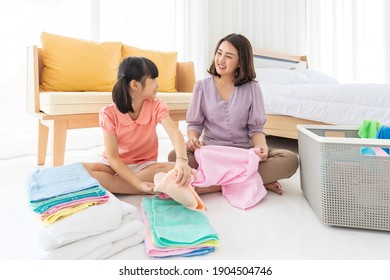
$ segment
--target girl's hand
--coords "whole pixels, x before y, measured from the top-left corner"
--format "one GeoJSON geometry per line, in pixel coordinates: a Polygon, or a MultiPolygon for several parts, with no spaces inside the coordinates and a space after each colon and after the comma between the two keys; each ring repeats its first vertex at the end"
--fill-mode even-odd
{"type": "Polygon", "coordinates": [[[141,182],[141,183],[137,188],[143,192],[150,194],[154,194],[155,193],[154,191],[154,187],[155,187],[154,183],[148,182],[141,182]]]}
{"type": "Polygon", "coordinates": [[[254,148],[253,148],[255,152],[260,158],[261,159],[260,162],[263,162],[267,160],[268,156],[268,151],[269,151],[268,147],[255,146],[254,148]]]}
{"type": "Polygon", "coordinates": [[[186,145],[188,150],[190,150],[194,152],[197,148],[199,148],[204,145],[203,144],[199,139],[195,137],[191,137],[191,138],[187,140],[186,145]]]}
{"type": "Polygon", "coordinates": [[[191,175],[195,176],[194,177],[194,180],[196,180],[196,173],[188,164],[188,160],[183,158],[178,157],[176,160],[176,164],[175,165],[174,170],[173,170],[176,176],[176,183],[180,185],[181,186],[185,186],[190,184],[191,182],[191,175]]]}

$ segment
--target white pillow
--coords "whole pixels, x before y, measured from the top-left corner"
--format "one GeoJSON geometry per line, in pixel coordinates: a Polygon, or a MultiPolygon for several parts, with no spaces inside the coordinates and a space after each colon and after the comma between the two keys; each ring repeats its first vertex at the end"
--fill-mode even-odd
{"type": "Polygon", "coordinates": [[[272,68],[256,68],[256,80],[261,84],[334,84],[338,82],[335,79],[325,74],[320,72],[307,69],[294,69],[272,68]]]}

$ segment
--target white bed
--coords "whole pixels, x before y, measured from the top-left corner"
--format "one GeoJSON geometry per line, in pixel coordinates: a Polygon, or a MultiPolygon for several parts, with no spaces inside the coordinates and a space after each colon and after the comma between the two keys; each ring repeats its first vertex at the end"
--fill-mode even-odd
{"type": "Polygon", "coordinates": [[[303,124],[360,125],[364,119],[376,120],[385,125],[390,125],[390,84],[339,84],[335,79],[320,72],[308,69],[306,56],[295,56],[272,53],[263,50],[255,49],[255,63],[257,78],[262,89],[267,115],[266,134],[271,135],[297,139],[296,124],[303,124]]]}

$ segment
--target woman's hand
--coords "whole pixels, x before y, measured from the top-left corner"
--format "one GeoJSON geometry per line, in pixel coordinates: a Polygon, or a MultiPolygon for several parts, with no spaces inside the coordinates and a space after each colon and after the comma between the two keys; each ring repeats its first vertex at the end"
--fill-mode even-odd
{"type": "Polygon", "coordinates": [[[191,178],[192,174],[194,176],[194,180],[196,180],[196,173],[188,164],[188,159],[179,157],[176,159],[176,163],[174,167],[174,172],[176,176],[176,183],[180,185],[181,186],[185,186],[190,184],[191,182],[191,178]]]}
{"type": "Polygon", "coordinates": [[[195,137],[192,137],[187,140],[186,145],[187,149],[193,151],[193,152],[198,148],[199,148],[204,145],[203,144],[199,139],[195,137]]]}
{"type": "Polygon", "coordinates": [[[255,146],[254,148],[253,148],[255,152],[260,158],[260,162],[263,162],[267,160],[268,156],[268,151],[269,151],[268,147],[255,146]]]}

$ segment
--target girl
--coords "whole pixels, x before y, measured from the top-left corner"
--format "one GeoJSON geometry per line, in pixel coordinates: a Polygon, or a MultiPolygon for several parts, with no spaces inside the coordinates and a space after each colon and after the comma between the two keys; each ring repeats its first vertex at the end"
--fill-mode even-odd
{"type": "MultiPolygon", "coordinates": [[[[204,145],[216,145],[229,146],[248,149],[254,147],[258,147],[260,151],[258,155],[262,158],[259,165],[259,172],[266,188],[278,194],[282,194],[282,190],[278,180],[290,177],[295,173],[298,167],[298,158],[296,154],[290,151],[282,149],[273,149],[268,147],[263,129],[266,121],[266,116],[260,86],[255,80],[256,75],[254,67],[252,46],[247,38],[240,34],[233,33],[221,39],[216,46],[213,60],[208,70],[210,76],[196,83],[192,99],[186,116],[188,137],[186,144],[189,152],[190,164],[193,168],[199,167],[193,155],[194,151],[204,145]],[[203,142],[199,139],[203,134],[203,142]]],[[[207,188],[197,188],[198,193],[205,192],[220,191],[220,186],[214,186],[207,188]]],[[[169,160],[175,160],[175,150],[169,154],[169,160]]]]}
{"type": "Polygon", "coordinates": [[[99,123],[103,131],[105,149],[98,163],[84,163],[84,166],[92,176],[97,179],[102,186],[112,193],[129,194],[149,194],[154,193],[153,177],[157,172],[167,172],[173,168],[176,175],[176,180],[179,185],[186,185],[190,182],[192,171],[188,164],[185,141],[181,133],[170,117],[166,104],[156,98],[158,69],[152,61],[143,57],[126,57],[119,66],[118,79],[112,93],[113,104],[103,107],[99,113],[99,123]],[[162,124],[172,142],[177,155],[175,163],[157,163],[158,145],[158,140],[156,129],[158,123],[162,124]]]}

